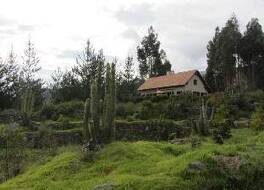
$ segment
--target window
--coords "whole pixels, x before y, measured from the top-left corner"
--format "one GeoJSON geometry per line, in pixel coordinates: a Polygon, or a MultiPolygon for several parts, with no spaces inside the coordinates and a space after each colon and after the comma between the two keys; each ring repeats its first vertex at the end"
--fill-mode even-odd
{"type": "Polygon", "coordinates": [[[193,81],[194,85],[197,85],[197,80],[196,79],[193,81]]]}

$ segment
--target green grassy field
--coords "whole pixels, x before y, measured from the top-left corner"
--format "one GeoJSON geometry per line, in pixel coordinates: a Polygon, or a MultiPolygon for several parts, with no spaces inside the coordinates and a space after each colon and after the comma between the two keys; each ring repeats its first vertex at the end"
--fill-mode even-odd
{"type": "MultiPolygon", "coordinates": [[[[203,189],[208,189],[215,187],[214,189],[236,189],[226,186],[216,186],[219,182],[225,184],[232,172],[232,171],[219,174],[219,169],[215,168],[209,160],[216,155],[232,156],[237,155],[241,158],[241,165],[245,168],[249,162],[251,166],[246,172],[257,172],[261,177],[264,172],[263,160],[264,156],[264,133],[256,133],[249,129],[237,129],[232,131],[233,137],[226,141],[224,145],[218,145],[213,143],[211,139],[207,138],[203,139],[201,147],[196,148],[192,148],[191,144],[179,145],[173,145],[168,143],[146,142],[136,142],[132,143],[116,142],[106,146],[102,150],[96,157],[95,162],[84,162],[80,160],[80,147],[65,147],[60,150],[58,155],[48,158],[40,164],[35,164],[31,166],[22,174],[0,185],[0,190],[67,190],[88,190],[97,185],[108,183],[113,184],[116,189],[151,190],[203,189]],[[188,164],[197,161],[201,161],[208,165],[205,171],[199,171],[193,174],[186,174],[186,170],[188,164]]],[[[243,172],[237,175],[243,184],[248,182],[250,175],[245,177],[243,172]]],[[[258,189],[258,183],[255,187],[250,189],[258,189]]],[[[254,180],[249,179],[255,184],[254,180]]]]}

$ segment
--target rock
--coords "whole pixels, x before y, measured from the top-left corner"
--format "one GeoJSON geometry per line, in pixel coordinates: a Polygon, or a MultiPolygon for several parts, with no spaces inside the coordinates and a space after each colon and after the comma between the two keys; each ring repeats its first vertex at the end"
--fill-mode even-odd
{"type": "Polygon", "coordinates": [[[104,184],[98,185],[92,188],[91,190],[113,190],[113,185],[108,183],[104,184]]]}
{"type": "Polygon", "coordinates": [[[190,171],[197,171],[202,170],[206,168],[206,165],[204,163],[197,161],[199,162],[194,162],[189,164],[187,170],[190,171]]]}
{"type": "Polygon", "coordinates": [[[218,156],[214,156],[213,158],[220,167],[227,169],[231,171],[238,171],[241,165],[241,161],[239,157],[237,156],[225,156],[222,155],[218,156]]]}
{"type": "Polygon", "coordinates": [[[171,140],[170,139],[169,143],[174,144],[180,145],[183,144],[189,143],[189,140],[184,138],[175,138],[171,140]]]}
{"type": "Polygon", "coordinates": [[[249,128],[250,120],[245,118],[242,118],[236,121],[234,121],[234,124],[236,128],[249,128]]]}

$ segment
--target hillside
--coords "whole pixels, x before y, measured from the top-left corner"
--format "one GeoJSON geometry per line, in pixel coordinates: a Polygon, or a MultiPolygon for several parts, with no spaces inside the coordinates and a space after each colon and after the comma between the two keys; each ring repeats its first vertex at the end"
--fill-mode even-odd
{"type": "Polygon", "coordinates": [[[219,145],[215,144],[208,138],[203,139],[200,147],[196,148],[192,148],[190,143],[182,145],[176,145],[167,143],[147,142],[136,142],[132,143],[116,142],[106,146],[102,150],[96,157],[95,162],[86,162],[80,161],[80,157],[79,147],[64,147],[58,155],[46,160],[42,165],[33,165],[22,174],[0,185],[0,190],[11,190],[15,189],[24,190],[76,190],[93,189],[94,186],[105,184],[112,184],[115,189],[155,190],[196,189],[249,189],[259,189],[263,183],[260,177],[264,176],[264,163],[262,162],[264,157],[264,133],[256,133],[248,129],[236,129],[232,131],[233,137],[226,141],[224,145],[219,145]],[[201,168],[190,168],[189,163],[198,163],[204,167],[201,168]],[[216,155],[224,155],[221,160],[217,162],[216,155]],[[236,163],[232,163],[232,158],[239,158],[236,163]],[[234,167],[239,164],[239,169],[234,167]]]}

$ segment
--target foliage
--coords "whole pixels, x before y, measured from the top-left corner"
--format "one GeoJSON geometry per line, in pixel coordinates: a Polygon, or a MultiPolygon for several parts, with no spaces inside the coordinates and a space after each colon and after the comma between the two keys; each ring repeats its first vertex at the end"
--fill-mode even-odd
{"type": "Polygon", "coordinates": [[[258,107],[260,108],[256,108],[258,109],[252,114],[250,123],[250,127],[256,130],[263,130],[264,128],[264,109],[262,107],[258,107]]]}
{"type": "Polygon", "coordinates": [[[0,123],[10,123],[19,121],[21,118],[21,114],[18,110],[12,109],[6,109],[0,112],[0,123]]]}
{"type": "Polygon", "coordinates": [[[11,108],[11,104],[13,106],[14,101],[16,100],[16,96],[19,80],[19,76],[18,74],[19,68],[17,64],[17,57],[14,52],[12,48],[11,51],[10,51],[6,61],[4,63],[1,58],[0,61],[0,109],[2,109],[11,108]]]}
{"type": "Polygon", "coordinates": [[[121,118],[124,119],[130,116],[131,117],[135,115],[139,110],[137,105],[135,103],[131,102],[126,102],[128,103],[118,103],[116,106],[116,116],[121,118]]]}
{"type": "Polygon", "coordinates": [[[208,43],[207,50],[208,50],[207,57],[207,63],[208,65],[205,79],[213,92],[218,91],[241,91],[247,89],[263,88],[263,79],[264,61],[263,57],[264,41],[263,31],[258,19],[254,18],[247,24],[247,28],[243,36],[239,30],[239,24],[234,14],[226,23],[226,24],[222,29],[216,28],[214,38],[208,43]]]}
{"type": "Polygon", "coordinates": [[[183,93],[182,95],[175,97],[170,97],[169,100],[168,106],[166,112],[167,117],[170,119],[175,119],[173,120],[182,119],[186,119],[186,115],[189,118],[195,115],[195,114],[198,115],[199,113],[199,99],[198,99],[191,94],[189,93],[183,93]]]}
{"type": "Polygon", "coordinates": [[[43,105],[39,112],[40,112],[40,117],[46,120],[50,120],[51,119],[56,120],[58,116],[58,112],[57,107],[53,104],[46,104],[44,105],[43,105]]]}
{"type": "Polygon", "coordinates": [[[65,116],[79,119],[81,118],[80,116],[83,112],[84,106],[84,102],[80,101],[68,101],[70,102],[65,102],[57,104],[53,104],[51,103],[43,105],[39,112],[40,112],[40,118],[44,120],[47,119],[58,120],[61,115],[65,116]]]}
{"type": "Polygon", "coordinates": [[[0,150],[1,154],[0,161],[0,173],[3,172],[4,176],[4,180],[6,180],[10,178],[15,176],[20,173],[22,159],[23,157],[23,150],[24,146],[23,141],[23,137],[20,132],[19,129],[15,123],[11,123],[13,124],[10,124],[0,128],[0,150]]]}
{"type": "Polygon", "coordinates": [[[139,65],[139,69],[141,77],[141,78],[145,78],[148,76],[150,77],[164,75],[166,74],[166,72],[171,70],[171,65],[169,61],[167,60],[165,51],[162,49],[160,49],[160,41],[158,41],[158,34],[156,34],[152,26],[148,29],[148,33],[142,40],[140,46],[137,47],[137,57],[140,64],[139,65]]]}
{"type": "Polygon", "coordinates": [[[192,137],[191,140],[191,144],[192,148],[199,148],[197,147],[201,146],[201,139],[200,138],[195,136],[196,137],[192,137]]]}
{"type": "Polygon", "coordinates": [[[56,150],[56,144],[57,146],[56,140],[54,136],[54,131],[52,129],[45,127],[41,127],[38,132],[39,133],[39,137],[40,141],[39,148],[47,148],[49,152],[49,153],[57,151],[56,150]]]}
{"type": "Polygon", "coordinates": [[[188,127],[186,122],[182,123],[183,122],[177,122],[161,118],[159,119],[147,120],[125,121],[121,120],[117,120],[115,123],[115,136],[117,140],[127,140],[132,141],[141,140],[162,141],[167,141],[172,135],[176,138],[180,138],[187,137],[189,136],[191,132],[191,128],[188,127]]]}
{"type": "Polygon", "coordinates": [[[224,139],[227,139],[231,137],[232,136],[231,132],[231,128],[235,127],[234,126],[233,122],[230,120],[225,120],[223,121],[218,123],[214,123],[213,126],[214,127],[213,132],[213,139],[216,143],[221,144],[225,143],[224,142],[224,139]]]}
{"type": "Polygon", "coordinates": [[[59,70],[53,74],[52,78],[54,82],[52,86],[52,98],[55,103],[76,100],[84,100],[90,96],[91,92],[91,82],[97,78],[97,87],[100,95],[99,96],[101,100],[104,87],[103,81],[104,83],[105,61],[105,57],[102,49],[96,52],[91,43],[90,40],[87,40],[86,46],[82,53],[76,57],[76,64],[70,71],[62,72],[59,70]]]}

